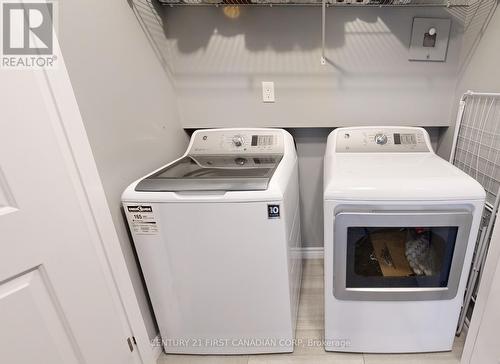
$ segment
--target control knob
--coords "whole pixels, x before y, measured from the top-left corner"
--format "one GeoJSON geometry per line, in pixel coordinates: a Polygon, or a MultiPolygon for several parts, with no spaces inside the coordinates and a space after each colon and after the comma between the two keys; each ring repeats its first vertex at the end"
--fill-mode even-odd
{"type": "Polygon", "coordinates": [[[376,134],[374,139],[377,144],[382,145],[386,144],[388,139],[387,140],[387,136],[385,134],[379,133],[380,134],[376,134]]]}
{"type": "Polygon", "coordinates": [[[247,160],[246,159],[241,157],[237,157],[235,160],[235,162],[237,165],[241,165],[241,166],[245,164],[246,164],[247,160]]]}

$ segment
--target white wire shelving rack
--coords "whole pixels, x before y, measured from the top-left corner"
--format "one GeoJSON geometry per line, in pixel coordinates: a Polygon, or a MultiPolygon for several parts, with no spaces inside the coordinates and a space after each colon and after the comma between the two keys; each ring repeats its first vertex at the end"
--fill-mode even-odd
{"type": "Polygon", "coordinates": [[[461,333],[464,325],[468,325],[473,306],[477,296],[477,292],[491,237],[500,202],[500,93],[484,93],[468,91],[461,97],[457,118],[450,162],[481,183],[486,192],[486,202],[482,217],[482,221],[475,248],[472,267],[469,275],[464,302],[458,323],[457,334],[461,333]]]}

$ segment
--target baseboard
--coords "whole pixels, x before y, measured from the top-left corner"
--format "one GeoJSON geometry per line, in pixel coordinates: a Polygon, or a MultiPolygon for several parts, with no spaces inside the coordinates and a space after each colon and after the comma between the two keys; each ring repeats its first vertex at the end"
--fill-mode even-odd
{"type": "Polygon", "coordinates": [[[163,352],[161,342],[161,337],[159,333],[152,341],[151,339],[151,344],[153,356],[155,359],[155,363],[163,352]]]}
{"type": "Polygon", "coordinates": [[[323,247],[305,247],[301,249],[303,259],[322,259],[324,255],[324,251],[323,247]]]}

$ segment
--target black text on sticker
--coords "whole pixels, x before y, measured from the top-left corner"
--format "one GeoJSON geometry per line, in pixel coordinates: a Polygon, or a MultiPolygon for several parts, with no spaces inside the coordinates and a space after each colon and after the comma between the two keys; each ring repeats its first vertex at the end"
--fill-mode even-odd
{"type": "Polygon", "coordinates": [[[152,207],[150,206],[143,206],[137,205],[139,206],[127,206],[128,211],[131,212],[152,212],[152,207]]]}

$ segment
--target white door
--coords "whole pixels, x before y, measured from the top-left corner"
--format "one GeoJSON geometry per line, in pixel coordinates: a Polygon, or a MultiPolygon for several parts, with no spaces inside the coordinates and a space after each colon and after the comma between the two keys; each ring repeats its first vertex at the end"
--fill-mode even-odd
{"type": "Polygon", "coordinates": [[[97,231],[86,201],[85,190],[76,182],[73,155],[62,149],[60,142],[62,130],[54,120],[54,111],[44,101],[47,91],[35,73],[40,71],[0,71],[0,363],[58,363],[121,364],[137,362],[138,355],[132,343],[130,347],[126,339],[132,335],[104,254],[95,243],[97,231]]]}

